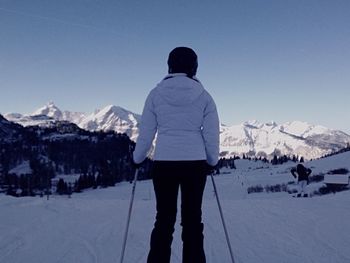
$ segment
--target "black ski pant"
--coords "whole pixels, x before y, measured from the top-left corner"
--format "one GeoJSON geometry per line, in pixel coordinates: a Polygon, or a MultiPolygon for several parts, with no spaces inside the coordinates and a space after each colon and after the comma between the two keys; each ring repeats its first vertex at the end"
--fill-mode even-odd
{"type": "Polygon", "coordinates": [[[201,207],[203,194],[206,182],[206,178],[207,166],[206,161],[155,161],[152,172],[154,188],[156,197],[156,207],[157,211],[155,224],[151,235],[150,250],[147,263],[169,263],[171,254],[171,244],[173,239],[174,225],[176,220],[178,191],[181,189],[181,218],[183,249],[183,263],[206,263],[203,245],[203,228],[201,207]]]}

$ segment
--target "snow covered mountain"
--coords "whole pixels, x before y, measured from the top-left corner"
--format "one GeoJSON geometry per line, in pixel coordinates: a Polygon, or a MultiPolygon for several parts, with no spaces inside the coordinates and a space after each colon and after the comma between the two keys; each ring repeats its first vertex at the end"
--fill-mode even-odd
{"type": "MultiPolygon", "coordinates": [[[[266,123],[261,123],[257,121],[248,121],[239,125],[227,126],[221,124],[220,145],[221,156],[228,157],[235,155],[261,156],[271,158],[275,155],[295,155],[302,156],[307,159],[314,159],[338,150],[347,146],[350,141],[350,136],[343,132],[336,130],[332,130],[322,126],[309,124],[305,122],[298,121],[288,122],[280,125],[274,122],[266,123]]],[[[50,126],[54,122],[63,120],[77,124],[80,128],[91,131],[109,131],[113,130],[122,133],[126,133],[132,140],[136,140],[138,133],[138,124],[140,120],[140,115],[114,105],[109,105],[100,110],[95,110],[92,114],[87,114],[78,112],[62,111],[53,103],[51,102],[28,115],[22,115],[17,113],[7,114],[4,116],[9,120],[27,126],[37,125],[42,126],[50,126]]]]}
{"type": "Polygon", "coordinates": [[[109,105],[104,108],[100,110],[97,110],[81,120],[78,124],[78,126],[84,129],[91,131],[100,131],[98,130],[107,131],[113,130],[121,133],[125,133],[133,140],[137,139],[138,131],[138,124],[140,120],[140,116],[136,114],[117,106],[109,105]]]}
{"type": "Polygon", "coordinates": [[[53,102],[49,102],[49,103],[35,111],[30,115],[33,116],[40,116],[42,115],[50,117],[54,119],[55,120],[59,120],[68,121],[73,123],[78,124],[85,118],[86,114],[81,112],[61,111],[53,102]]]}
{"type": "Polygon", "coordinates": [[[46,127],[49,126],[56,121],[54,118],[44,115],[24,115],[17,113],[8,113],[10,114],[5,114],[5,118],[10,121],[13,122],[17,123],[25,127],[30,126],[42,126],[46,127]]]}
{"type": "Polygon", "coordinates": [[[338,150],[345,147],[350,141],[350,136],[343,132],[329,129],[325,127],[317,125],[312,125],[305,122],[297,121],[290,122],[280,125],[274,122],[266,123],[260,123],[257,121],[249,121],[242,124],[229,127],[223,125],[221,128],[220,140],[221,144],[221,152],[223,156],[243,155],[243,153],[249,156],[260,156],[270,158],[274,155],[297,155],[302,156],[307,159],[313,159],[338,150]]]}
{"type": "Polygon", "coordinates": [[[84,129],[91,131],[110,131],[112,130],[121,133],[126,133],[130,138],[134,140],[137,138],[138,130],[137,126],[141,116],[130,111],[128,111],[120,107],[109,105],[100,110],[96,110],[90,114],[79,112],[62,111],[51,101],[44,106],[38,109],[31,114],[27,115],[23,115],[18,113],[10,113],[5,115],[5,118],[10,121],[15,122],[24,126],[41,126],[50,127],[55,121],[67,121],[75,124],[84,129]]]}
{"type": "Polygon", "coordinates": [[[71,122],[76,124],[80,123],[85,116],[85,114],[79,112],[61,111],[53,102],[49,102],[44,106],[38,109],[32,113],[27,115],[23,115],[19,113],[13,113],[5,114],[5,118],[10,121],[15,122],[24,126],[42,126],[46,127],[51,126],[53,122],[60,121],[66,121],[71,122]]]}
{"type": "Polygon", "coordinates": [[[62,120],[63,118],[63,114],[61,110],[52,102],[49,102],[44,106],[38,109],[31,114],[31,116],[44,115],[52,118],[58,120],[62,120]]]}

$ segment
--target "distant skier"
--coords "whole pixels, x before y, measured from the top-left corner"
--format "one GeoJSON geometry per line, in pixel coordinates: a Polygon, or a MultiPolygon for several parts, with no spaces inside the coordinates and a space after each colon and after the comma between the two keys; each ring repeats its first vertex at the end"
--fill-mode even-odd
{"type": "Polygon", "coordinates": [[[299,190],[297,194],[297,196],[301,196],[302,192],[305,195],[307,195],[307,193],[305,193],[305,188],[308,183],[309,179],[309,175],[311,174],[312,170],[308,168],[301,164],[296,165],[298,166],[292,168],[291,171],[292,174],[294,178],[295,178],[298,180],[299,190]]]}
{"type": "Polygon", "coordinates": [[[196,54],[191,48],[179,47],[170,52],[168,60],[168,75],[150,92],[146,100],[141,119],[139,135],[133,157],[134,163],[137,166],[144,161],[157,133],[153,170],[152,169],[153,182],[156,198],[156,221],[151,235],[150,250],[147,261],[149,263],[170,263],[171,245],[173,239],[174,225],[176,221],[178,190],[181,189],[181,216],[183,251],[183,257],[182,262],[193,263],[204,263],[206,260],[203,246],[202,199],[208,171],[217,164],[219,155],[219,121],[216,106],[212,98],[195,76],[198,64],[196,54]]]}

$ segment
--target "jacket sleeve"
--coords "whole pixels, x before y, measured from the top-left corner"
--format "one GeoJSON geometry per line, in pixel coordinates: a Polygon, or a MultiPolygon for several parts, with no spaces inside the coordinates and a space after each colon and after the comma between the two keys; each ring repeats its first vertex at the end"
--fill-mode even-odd
{"type": "Polygon", "coordinates": [[[206,152],[207,160],[208,164],[214,166],[217,164],[219,156],[219,138],[220,134],[219,119],[216,106],[214,101],[208,93],[209,99],[206,108],[205,106],[204,114],[202,134],[204,141],[206,152]]]}
{"type": "Polygon", "coordinates": [[[134,162],[138,164],[144,161],[150,149],[157,130],[157,120],[155,115],[154,110],[152,99],[152,91],[148,96],[145,103],[141,119],[139,130],[139,135],[136,144],[135,150],[133,156],[134,162]]]}

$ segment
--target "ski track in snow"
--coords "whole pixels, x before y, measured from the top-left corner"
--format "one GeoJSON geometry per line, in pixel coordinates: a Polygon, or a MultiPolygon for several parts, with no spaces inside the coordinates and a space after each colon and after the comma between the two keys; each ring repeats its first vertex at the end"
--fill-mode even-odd
{"type": "MultiPolygon", "coordinates": [[[[301,262],[310,263],[339,263],[350,262],[350,237],[350,209],[350,191],[324,196],[315,196],[311,198],[292,198],[286,193],[268,194],[264,193],[247,195],[247,186],[255,185],[258,180],[253,176],[243,176],[250,173],[233,171],[232,173],[215,177],[236,263],[276,262],[289,263],[301,262]]],[[[128,183],[122,183],[113,188],[86,191],[80,194],[74,194],[70,200],[64,196],[53,196],[48,200],[39,197],[17,198],[0,195],[0,263],[20,263],[24,262],[35,263],[107,263],[119,261],[132,185],[128,183]]],[[[155,206],[153,189],[151,181],[140,181],[137,186],[124,263],[146,263],[149,246],[149,240],[155,217],[155,206]]],[[[203,214],[206,258],[208,263],[225,263],[231,261],[210,177],[208,177],[203,204],[203,214]]],[[[182,251],[180,216],[178,212],[172,249],[172,263],[181,263],[182,251]]]]}

